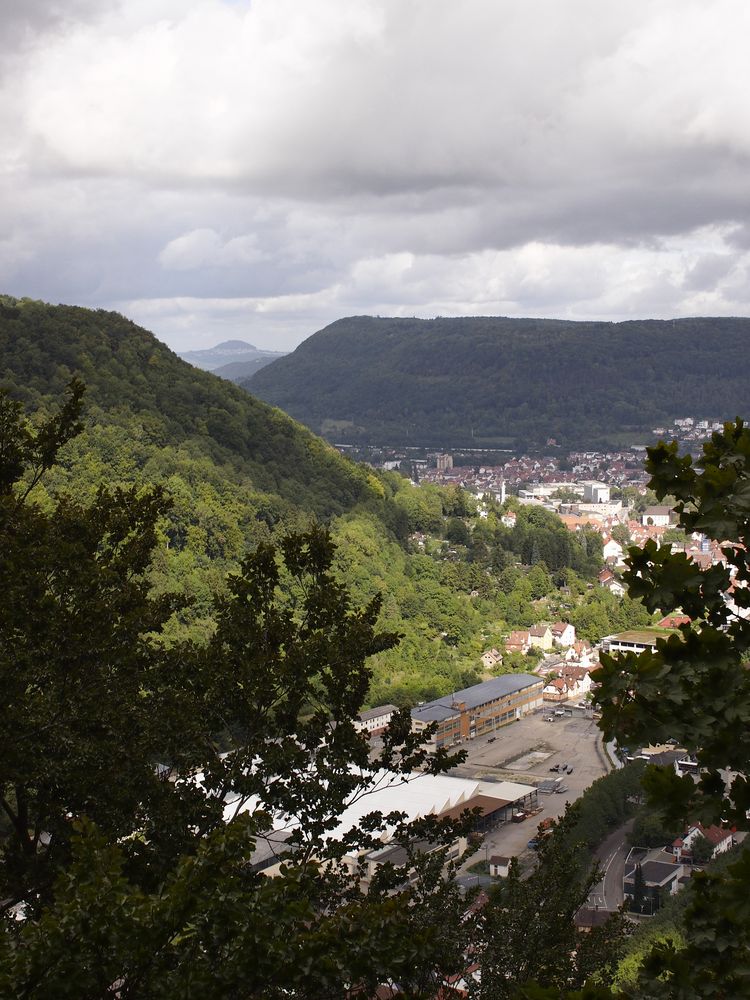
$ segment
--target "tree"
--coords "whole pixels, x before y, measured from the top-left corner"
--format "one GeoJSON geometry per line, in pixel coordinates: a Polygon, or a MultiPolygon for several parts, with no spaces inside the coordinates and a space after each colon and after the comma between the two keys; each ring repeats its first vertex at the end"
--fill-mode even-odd
{"type": "Polygon", "coordinates": [[[700,832],[690,841],[690,852],[694,863],[699,864],[704,864],[711,860],[713,856],[714,848],[708,839],[700,832]]]}
{"type": "Polygon", "coordinates": [[[416,996],[431,987],[436,970],[458,970],[462,958],[461,901],[454,884],[443,877],[446,848],[459,827],[427,819],[410,827],[399,815],[366,817],[353,829],[336,832],[345,805],[376,790],[385,769],[399,781],[417,766],[435,772],[448,763],[444,753],[428,760],[403,712],[389,731],[377,761],[352,723],[369,684],[368,656],[394,646],[396,635],[378,632],[379,597],[358,608],[332,573],[333,544],[320,527],[256,546],[216,607],[216,630],[207,646],[156,641],[174,602],[150,597],[146,572],[160,521],[170,502],[159,490],[102,490],[88,507],[61,498],[48,512],[34,504],[34,488],[79,427],[81,387],[75,384],[61,412],[32,431],[16,404],[0,396],[0,800],[7,822],[0,836],[0,901],[23,917],[0,926],[0,994],[34,997],[337,997],[359,987],[369,996],[381,982],[398,979],[416,996]],[[351,869],[344,858],[381,844],[379,833],[386,822],[407,851],[406,864],[385,868],[362,894],[363,867],[351,869]],[[285,855],[280,877],[268,879],[253,867],[263,843],[285,855]],[[425,856],[415,846],[426,839],[439,849],[425,856]]]}
{"type": "MultiPolygon", "coordinates": [[[[739,418],[711,436],[695,466],[690,456],[680,456],[675,442],[648,449],[649,484],[659,500],[674,495],[679,526],[688,533],[699,531],[720,543],[723,561],[703,570],[684,554],[649,541],[641,551],[631,550],[626,578],[632,596],[639,598],[650,612],[669,613],[681,608],[692,622],[641,655],[603,656],[596,699],[602,711],[602,728],[625,745],[641,745],[673,738],[697,758],[700,778],[679,777],[670,768],[648,768],[644,781],[652,807],[659,809],[671,825],[700,818],[703,822],[744,821],[750,802],[750,672],[747,668],[750,622],[744,615],[750,604],[750,431],[739,418]],[[725,598],[731,585],[738,615],[725,598]]],[[[678,951],[671,943],[656,947],[642,969],[639,997],[736,997],[750,994],[750,973],[745,960],[750,941],[750,853],[746,850],[719,877],[708,873],[696,876],[701,889],[685,914],[685,947],[678,951]]]]}
{"type": "Polygon", "coordinates": [[[639,914],[643,913],[647,903],[646,885],[645,880],[640,863],[635,866],[633,895],[630,906],[631,911],[639,914]]]}
{"type": "Polygon", "coordinates": [[[445,538],[452,543],[465,546],[469,545],[471,538],[470,532],[462,519],[454,516],[449,519],[445,527],[445,538]]]}
{"type": "Polygon", "coordinates": [[[525,985],[535,981],[557,989],[581,986],[595,970],[605,971],[616,961],[625,938],[625,928],[619,915],[591,933],[588,940],[582,941],[575,927],[574,918],[600,876],[575,834],[578,810],[573,808],[557,823],[551,834],[539,841],[539,866],[527,877],[523,878],[516,858],[512,859],[507,876],[492,894],[479,919],[479,960],[481,967],[481,981],[475,985],[472,996],[488,1000],[516,997],[525,985]]]}
{"type": "Polygon", "coordinates": [[[612,538],[624,547],[631,545],[632,539],[628,526],[624,524],[617,524],[612,527],[611,534],[612,538]]]}
{"type": "Polygon", "coordinates": [[[635,819],[629,838],[630,843],[635,846],[648,848],[657,847],[666,847],[677,837],[674,828],[665,826],[663,819],[658,813],[650,810],[641,810],[635,819]]]}

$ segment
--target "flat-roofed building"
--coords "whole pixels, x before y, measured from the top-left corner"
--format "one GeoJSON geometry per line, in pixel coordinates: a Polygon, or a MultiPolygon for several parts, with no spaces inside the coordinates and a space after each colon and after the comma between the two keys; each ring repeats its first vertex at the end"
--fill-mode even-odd
{"type": "Polygon", "coordinates": [[[543,678],[528,674],[507,674],[481,683],[411,709],[412,732],[424,731],[431,723],[437,722],[437,729],[431,740],[431,746],[435,748],[457,744],[488,733],[512,722],[542,705],[543,678]]]}
{"type": "Polygon", "coordinates": [[[583,481],[583,492],[584,502],[589,503],[610,503],[610,486],[602,482],[593,480],[583,481]]]}
{"type": "Polygon", "coordinates": [[[680,879],[691,871],[686,866],[676,863],[677,859],[661,851],[651,851],[643,859],[632,864],[626,861],[623,883],[623,894],[626,902],[633,906],[639,894],[637,888],[638,872],[640,868],[641,883],[640,894],[644,912],[652,914],[657,911],[663,898],[676,892],[680,887],[680,879]]]}
{"type": "Polygon", "coordinates": [[[658,638],[667,638],[669,634],[666,630],[662,632],[657,632],[646,630],[630,630],[605,637],[601,641],[601,650],[611,653],[620,652],[633,652],[640,653],[647,649],[655,649],[658,638]]]}

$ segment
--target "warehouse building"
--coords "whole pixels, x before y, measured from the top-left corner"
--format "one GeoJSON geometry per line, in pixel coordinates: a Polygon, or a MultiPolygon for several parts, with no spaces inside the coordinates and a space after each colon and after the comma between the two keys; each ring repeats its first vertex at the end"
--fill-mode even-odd
{"type": "Polygon", "coordinates": [[[509,674],[498,677],[415,707],[411,710],[412,732],[420,732],[434,722],[439,725],[430,742],[434,749],[445,746],[452,746],[491,732],[518,719],[542,705],[543,679],[529,674],[509,674]]]}

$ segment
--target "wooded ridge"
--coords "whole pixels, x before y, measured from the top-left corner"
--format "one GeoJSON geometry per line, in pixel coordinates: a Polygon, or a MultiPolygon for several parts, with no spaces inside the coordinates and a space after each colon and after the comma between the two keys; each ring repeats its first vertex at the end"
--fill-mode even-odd
{"type": "Polygon", "coordinates": [[[281,408],[317,432],[337,442],[411,445],[446,448],[458,446],[533,448],[552,438],[564,448],[640,443],[653,437],[651,429],[686,412],[727,419],[750,410],[750,319],[710,318],[632,321],[616,323],[494,317],[414,319],[357,316],[339,320],[311,336],[293,352],[240,383],[251,392],[281,408]]]}

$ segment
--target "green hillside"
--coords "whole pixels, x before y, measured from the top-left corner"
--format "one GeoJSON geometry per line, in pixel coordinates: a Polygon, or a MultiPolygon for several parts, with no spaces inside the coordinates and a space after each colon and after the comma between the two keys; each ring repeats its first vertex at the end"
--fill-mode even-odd
{"type": "Polygon", "coordinates": [[[156,593],[172,593],[189,602],[191,608],[172,619],[166,638],[188,634],[201,642],[214,625],[209,617],[214,595],[224,591],[226,574],[259,542],[278,532],[305,526],[312,517],[328,522],[336,516],[359,507],[371,511],[386,523],[390,513],[382,483],[364,467],[355,465],[288,417],[226,381],[188,365],[146,331],[118,314],[2,297],[0,301],[0,387],[22,401],[27,412],[38,417],[54,411],[74,373],[86,382],[85,431],[66,446],[59,465],[50,472],[34,494],[43,505],[64,492],[88,503],[101,485],[159,484],[169,493],[173,506],[161,526],[161,541],[150,572],[156,593]]]}
{"type": "MultiPolygon", "coordinates": [[[[213,631],[214,596],[225,592],[227,575],[258,542],[307,525],[312,518],[327,521],[338,547],[335,567],[359,603],[383,594],[382,626],[403,636],[400,646],[371,658],[372,682],[369,701],[408,704],[466,686],[480,678],[482,650],[499,643],[505,631],[560,614],[559,583],[565,582],[580,602],[572,619],[586,638],[648,621],[640,605],[619,603],[603,590],[589,591],[581,579],[592,579],[600,565],[600,541],[572,536],[553,513],[531,509],[520,511],[515,529],[504,528],[494,508],[479,518],[476,503],[460,491],[428,485],[417,488],[394,472],[380,475],[351,462],[283,414],[222,379],[187,365],[147,332],[117,314],[6,298],[0,300],[0,387],[22,400],[28,413],[37,418],[55,411],[74,373],[87,383],[84,432],[69,443],[33,495],[44,508],[66,493],[87,504],[101,486],[157,484],[167,491],[173,506],[160,523],[158,544],[149,573],[153,594],[173,595],[183,608],[170,619],[163,640],[167,645],[187,636],[202,644],[213,631]]],[[[528,669],[529,663],[509,660],[504,669],[528,669]]]]}
{"type": "Polygon", "coordinates": [[[385,443],[437,446],[536,446],[551,437],[564,446],[589,446],[640,440],[656,425],[687,414],[731,418],[750,409],[750,319],[710,318],[615,323],[497,318],[386,319],[362,316],[339,320],[310,337],[293,352],[240,383],[326,437],[340,442],[385,443]]]}
{"type": "Polygon", "coordinates": [[[167,444],[196,459],[206,458],[257,491],[273,494],[297,508],[325,517],[348,510],[358,502],[378,500],[383,490],[362,467],[356,466],[289,418],[227,382],[187,364],[152,335],[119,314],[3,297],[0,301],[0,387],[9,388],[31,409],[38,409],[61,395],[73,373],[80,375],[88,387],[89,437],[98,437],[102,423],[129,433],[146,448],[167,444]]]}

